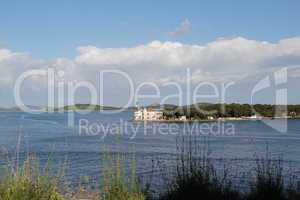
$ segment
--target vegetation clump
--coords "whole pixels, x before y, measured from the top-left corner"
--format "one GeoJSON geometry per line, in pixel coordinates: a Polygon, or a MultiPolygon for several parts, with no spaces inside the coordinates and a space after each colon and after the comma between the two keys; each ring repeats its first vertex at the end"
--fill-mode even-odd
{"type": "Polygon", "coordinates": [[[3,200],[63,200],[63,196],[59,193],[57,185],[57,180],[50,177],[47,170],[42,174],[38,168],[34,159],[29,158],[24,162],[23,167],[16,167],[16,169],[7,168],[5,174],[0,183],[0,199],[3,200]]]}
{"type": "Polygon", "coordinates": [[[103,200],[145,200],[145,197],[138,183],[136,175],[135,164],[135,160],[133,157],[130,168],[131,174],[127,175],[126,172],[126,159],[125,155],[118,153],[116,155],[106,154],[104,158],[104,182],[102,190],[102,196],[101,194],[103,200]]]}
{"type": "Polygon", "coordinates": [[[223,104],[201,103],[191,105],[183,106],[172,106],[170,105],[164,106],[164,116],[167,118],[177,118],[181,116],[185,116],[189,119],[197,119],[201,120],[204,119],[208,119],[208,117],[212,117],[216,119],[219,118],[232,118],[249,117],[255,115],[256,113],[263,117],[273,118],[274,117],[283,117],[287,116],[291,118],[299,118],[300,114],[300,105],[289,105],[285,106],[281,105],[259,104],[249,105],[251,104],[239,104],[235,103],[229,104],[223,104]]]}
{"type": "Polygon", "coordinates": [[[228,179],[226,169],[224,172],[222,177],[219,176],[211,160],[208,156],[208,152],[206,148],[201,149],[197,145],[192,142],[190,137],[190,141],[182,141],[182,146],[178,147],[177,165],[175,173],[171,175],[166,192],[160,195],[159,200],[181,200],[188,199],[192,200],[195,199],[218,200],[240,200],[241,196],[239,192],[235,191],[232,186],[231,181],[228,179]]]}
{"type": "Polygon", "coordinates": [[[183,138],[181,145],[178,149],[176,169],[175,173],[169,173],[171,181],[167,182],[167,190],[160,194],[159,200],[183,200],[187,199],[192,200],[198,200],[202,199],[209,200],[288,200],[300,200],[300,192],[297,190],[293,181],[288,181],[284,179],[283,170],[282,159],[273,159],[267,150],[266,156],[262,158],[257,158],[254,172],[250,182],[249,183],[249,191],[241,191],[234,188],[232,182],[228,175],[228,171],[225,167],[222,173],[218,173],[214,165],[208,155],[208,151],[207,147],[200,149],[195,138],[189,138],[186,142],[183,138]]]}

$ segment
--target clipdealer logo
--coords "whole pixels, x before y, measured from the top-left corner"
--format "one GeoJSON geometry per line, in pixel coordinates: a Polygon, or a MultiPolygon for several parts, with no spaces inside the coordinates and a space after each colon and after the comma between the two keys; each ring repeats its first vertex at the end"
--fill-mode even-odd
{"type": "Polygon", "coordinates": [[[270,127],[281,133],[286,133],[288,128],[288,122],[287,117],[284,117],[288,115],[287,100],[288,96],[287,95],[287,89],[286,85],[288,81],[287,69],[286,67],[272,73],[272,75],[269,75],[260,80],[253,88],[251,92],[251,102],[252,110],[255,114],[256,117],[260,118],[261,121],[270,127]],[[274,109],[275,107],[274,113],[275,119],[277,115],[278,119],[279,120],[274,120],[267,119],[262,117],[260,113],[256,111],[253,105],[254,105],[254,98],[257,93],[262,92],[267,89],[272,87],[276,88],[275,89],[275,100],[274,109]]]}

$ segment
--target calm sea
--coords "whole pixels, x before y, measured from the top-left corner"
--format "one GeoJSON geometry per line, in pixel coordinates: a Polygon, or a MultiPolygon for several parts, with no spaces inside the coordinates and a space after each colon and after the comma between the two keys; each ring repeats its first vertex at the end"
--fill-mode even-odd
{"type": "MultiPolygon", "coordinates": [[[[241,175],[252,167],[256,157],[265,155],[266,148],[274,158],[282,157],[285,166],[293,169],[296,175],[300,167],[300,120],[287,120],[288,129],[286,133],[278,132],[261,121],[236,121],[202,126],[196,125],[188,127],[182,123],[171,127],[170,124],[148,123],[132,123],[132,112],[124,112],[113,114],[95,112],[87,114],[75,114],[73,127],[68,127],[68,113],[39,114],[15,113],[7,113],[1,112],[0,117],[0,158],[3,165],[8,157],[12,160],[17,158],[21,160],[30,153],[35,153],[43,166],[50,158],[53,168],[59,169],[64,162],[67,167],[66,176],[71,183],[76,184],[81,176],[88,176],[92,180],[97,180],[101,175],[103,151],[121,152],[131,157],[135,155],[137,172],[141,176],[145,176],[153,171],[154,160],[162,160],[166,166],[173,163],[179,135],[183,133],[194,133],[195,140],[206,141],[207,150],[210,157],[223,160],[229,163],[234,163],[234,168],[241,175]],[[208,132],[213,130],[213,134],[208,132]]],[[[277,123],[283,123],[279,119],[277,123]]]]}

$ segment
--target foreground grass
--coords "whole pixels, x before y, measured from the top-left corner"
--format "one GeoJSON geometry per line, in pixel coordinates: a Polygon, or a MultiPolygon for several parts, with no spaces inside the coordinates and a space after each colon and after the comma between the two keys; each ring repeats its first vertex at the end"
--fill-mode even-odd
{"type": "Polygon", "coordinates": [[[175,173],[170,173],[170,180],[167,184],[167,190],[160,194],[159,200],[183,200],[187,199],[192,200],[262,200],[300,200],[300,192],[297,190],[293,181],[285,181],[283,173],[282,159],[273,159],[270,155],[267,148],[266,156],[261,158],[257,158],[254,172],[252,177],[252,181],[248,182],[250,191],[246,192],[237,191],[233,186],[232,182],[228,176],[228,171],[225,167],[222,173],[218,173],[211,161],[206,148],[202,148],[191,137],[188,141],[182,140],[178,149],[177,164],[175,173]]]}
{"type": "Polygon", "coordinates": [[[131,163],[130,168],[131,174],[126,175],[126,156],[119,153],[112,155],[108,153],[104,157],[104,185],[102,189],[102,196],[101,194],[103,200],[145,200],[145,196],[142,192],[137,180],[135,166],[135,158],[130,159],[131,163]]]}
{"type": "Polygon", "coordinates": [[[193,143],[191,140],[187,141],[183,140],[178,148],[177,160],[176,169],[175,173],[170,173],[170,181],[167,185],[167,190],[160,195],[159,200],[182,200],[187,199],[191,200],[195,199],[216,200],[238,200],[242,199],[241,194],[237,191],[233,189],[231,182],[229,178],[227,178],[227,172],[225,169],[222,177],[218,175],[216,170],[209,157],[208,158],[208,153],[205,148],[202,149],[197,143],[193,143]]]}
{"type": "Polygon", "coordinates": [[[81,187],[74,192],[64,192],[60,191],[58,178],[50,177],[48,169],[40,170],[36,159],[32,158],[28,158],[21,167],[10,168],[6,168],[5,176],[0,180],[0,200],[75,200],[80,199],[103,200],[176,200],[270,200],[300,200],[300,194],[295,188],[293,182],[286,183],[283,174],[282,159],[274,160],[268,154],[263,158],[257,158],[256,165],[252,180],[249,184],[249,192],[242,192],[235,189],[228,175],[228,171],[225,167],[222,175],[218,173],[214,166],[205,149],[200,149],[197,145],[190,142],[182,141],[181,145],[178,149],[176,168],[174,173],[168,173],[168,182],[164,185],[165,190],[160,191],[158,197],[152,198],[142,192],[143,191],[136,177],[135,158],[129,159],[120,153],[114,154],[109,153],[105,154],[103,162],[104,166],[104,170],[103,185],[99,191],[92,192],[81,187]],[[131,160],[130,167],[125,161],[131,160]],[[126,174],[128,170],[130,173],[126,174]]]}
{"type": "Polygon", "coordinates": [[[298,192],[295,185],[293,181],[289,181],[288,184],[284,179],[282,161],[280,158],[275,160],[271,158],[269,153],[267,152],[265,158],[260,158],[256,160],[255,177],[254,182],[250,183],[250,191],[245,198],[248,200],[263,200],[267,199],[278,200],[300,200],[300,192],[298,192]]]}
{"type": "Polygon", "coordinates": [[[24,163],[23,167],[18,167],[15,169],[10,168],[6,168],[6,173],[4,177],[0,183],[0,199],[3,200],[59,200],[63,200],[63,196],[59,194],[58,189],[56,186],[56,180],[49,177],[47,172],[40,174],[38,168],[34,159],[27,159],[24,163]]]}
{"type": "Polygon", "coordinates": [[[18,163],[12,167],[5,167],[4,175],[0,180],[0,200],[70,200],[84,199],[97,200],[146,200],[139,186],[135,172],[135,163],[132,159],[131,170],[131,174],[126,175],[126,157],[120,154],[114,155],[107,153],[104,159],[104,171],[103,186],[99,192],[95,191],[89,191],[80,186],[74,192],[64,189],[64,191],[59,191],[60,185],[59,180],[63,177],[55,177],[48,175],[51,174],[47,163],[45,169],[40,170],[37,160],[31,156],[23,163],[22,167],[17,167],[18,163]]]}

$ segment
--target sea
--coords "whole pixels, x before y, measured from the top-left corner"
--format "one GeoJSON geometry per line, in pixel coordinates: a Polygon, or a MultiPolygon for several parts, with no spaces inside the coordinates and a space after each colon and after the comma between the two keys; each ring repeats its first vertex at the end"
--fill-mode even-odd
{"type": "Polygon", "coordinates": [[[158,181],[159,173],[170,171],[176,166],[178,154],[182,153],[182,146],[188,142],[194,148],[201,149],[216,165],[218,169],[227,168],[231,175],[239,184],[245,182],[252,178],[251,173],[255,169],[257,158],[267,158],[281,161],[286,174],[291,174],[299,180],[300,170],[300,120],[294,119],[278,119],[270,121],[250,120],[214,122],[175,123],[155,122],[133,122],[133,112],[129,111],[112,113],[108,111],[94,112],[79,113],[73,112],[32,114],[20,112],[0,112],[0,166],[12,166],[21,165],[26,158],[34,155],[41,167],[50,166],[54,173],[60,174],[61,169],[64,168],[64,177],[70,185],[77,186],[83,179],[90,185],[96,186],[103,176],[105,166],[109,163],[107,155],[123,155],[125,167],[129,172],[133,165],[139,178],[158,187],[164,180],[158,181]],[[284,129],[277,127],[286,127],[284,129]]]}

